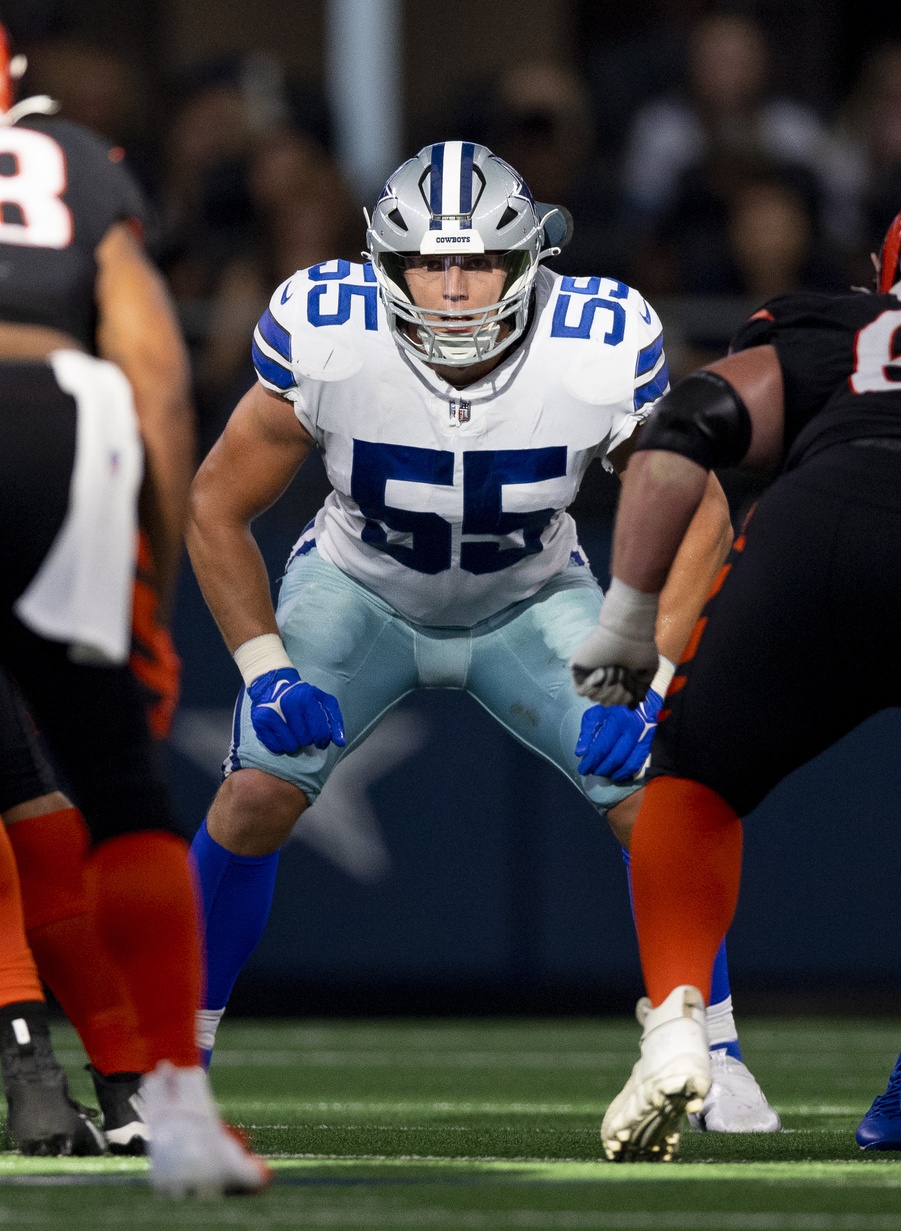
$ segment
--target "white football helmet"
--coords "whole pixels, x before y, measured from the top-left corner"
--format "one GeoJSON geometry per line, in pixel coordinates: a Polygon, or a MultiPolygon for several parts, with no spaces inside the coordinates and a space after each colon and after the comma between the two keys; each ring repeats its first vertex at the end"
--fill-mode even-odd
{"type": "Polygon", "coordinates": [[[557,254],[571,236],[571,219],[565,209],[535,202],[526,184],[512,168],[483,145],[470,142],[450,141],[428,146],[402,165],[388,180],[368,222],[367,247],[393,336],[400,346],[427,363],[463,367],[489,359],[511,346],[527,329],[532,289],[540,259],[557,254]],[[415,304],[405,275],[413,263],[422,268],[422,257],[429,257],[428,268],[439,275],[459,263],[466,269],[468,255],[490,254],[493,269],[503,268],[506,275],[498,302],[465,311],[425,309],[415,304]]]}

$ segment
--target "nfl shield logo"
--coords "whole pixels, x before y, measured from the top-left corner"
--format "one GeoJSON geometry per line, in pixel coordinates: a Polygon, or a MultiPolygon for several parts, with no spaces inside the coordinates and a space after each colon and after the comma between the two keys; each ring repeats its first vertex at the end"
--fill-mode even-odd
{"type": "Polygon", "coordinates": [[[471,402],[464,400],[451,400],[449,403],[449,410],[451,422],[458,424],[462,424],[468,422],[471,416],[471,402]]]}

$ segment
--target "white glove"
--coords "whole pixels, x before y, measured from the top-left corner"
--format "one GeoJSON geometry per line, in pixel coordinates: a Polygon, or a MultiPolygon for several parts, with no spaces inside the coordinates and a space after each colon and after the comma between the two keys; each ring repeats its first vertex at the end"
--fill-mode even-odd
{"type": "Polygon", "coordinates": [[[643,700],[658,669],[659,657],[655,641],[655,632],[659,595],[643,593],[614,578],[605,597],[598,626],[572,656],[570,666],[577,693],[605,706],[625,705],[633,708],[643,700]]]}

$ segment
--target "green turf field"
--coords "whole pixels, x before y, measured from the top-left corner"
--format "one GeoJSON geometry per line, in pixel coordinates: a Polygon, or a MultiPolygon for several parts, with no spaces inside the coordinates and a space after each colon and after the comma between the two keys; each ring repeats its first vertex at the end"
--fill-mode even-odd
{"type": "MultiPolygon", "coordinates": [[[[228,1118],[249,1128],[257,1148],[272,1159],[278,1175],[274,1189],[258,1199],[169,1204],[149,1196],[144,1163],[130,1160],[24,1160],[12,1154],[0,1154],[0,1228],[133,1231],[176,1231],[181,1228],[317,1228],[329,1231],[488,1231],[510,1229],[592,1231],[901,1231],[901,1155],[861,1155],[853,1141],[853,1129],[901,1048],[901,1022],[752,1021],[743,1028],[745,1056],[780,1112],[787,1131],[779,1135],[734,1137],[685,1133],[680,1163],[616,1165],[598,1161],[600,1118],[636,1057],[638,1028],[630,1021],[449,1021],[415,1022],[225,1023],[213,1072],[216,1089],[228,1118]]],[[[91,1099],[82,1057],[73,1034],[59,1026],[54,1035],[78,1096],[91,1099]]]]}

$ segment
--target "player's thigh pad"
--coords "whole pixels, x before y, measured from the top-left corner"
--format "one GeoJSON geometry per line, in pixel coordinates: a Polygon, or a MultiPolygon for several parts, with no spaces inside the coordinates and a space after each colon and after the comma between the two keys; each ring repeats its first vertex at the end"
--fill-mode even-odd
{"type": "Polygon", "coordinates": [[[493,620],[485,622],[474,630],[468,690],[513,736],[561,770],[602,814],[636,790],[637,786],[621,786],[599,776],[578,774],[578,759],[574,753],[584,712],[593,702],[574,693],[568,659],[597,624],[603,598],[601,589],[586,566],[572,565],[531,598],[510,608],[493,620]]]}
{"type": "Polygon", "coordinates": [[[226,773],[243,768],[257,768],[298,786],[311,802],[318,796],[331,770],[343,756],[362,741],[379,719],[417,683],[412,634],[408,626],[380,599],[319,555],[315,548],[291,561],[282,581],[276,615],[284,645],[301,678],[337,698],[344,720],[347,745],[344,750],[332,744],[323,750],[312,747],[290,754],[273,754],[257,739],[250,717],[250,702],[242,689],[236,708],[232,748],[224,767],[226,773]]]}

